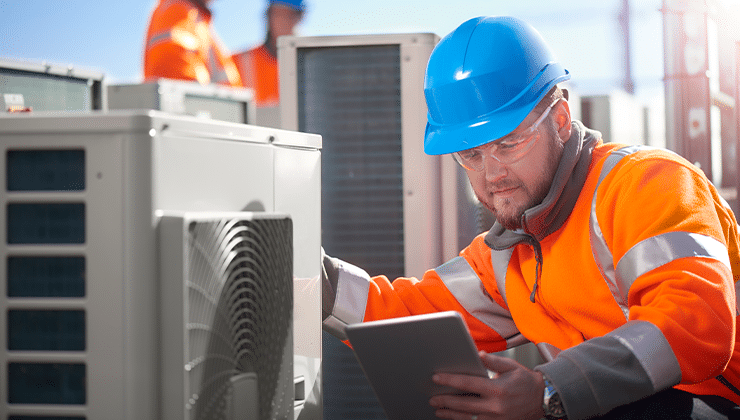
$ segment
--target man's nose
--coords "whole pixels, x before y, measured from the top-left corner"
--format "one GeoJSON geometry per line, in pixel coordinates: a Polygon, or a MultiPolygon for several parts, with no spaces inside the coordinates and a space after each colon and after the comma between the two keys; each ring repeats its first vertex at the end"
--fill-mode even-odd
{"type": "Polygon", "coordinates": [[[507,170],[506,165],[502,164],[498,159],[489,153],[485,153],[483,156],[484,169],[487,182],[494,182],[499,180],[507,175],[507,170]]]}

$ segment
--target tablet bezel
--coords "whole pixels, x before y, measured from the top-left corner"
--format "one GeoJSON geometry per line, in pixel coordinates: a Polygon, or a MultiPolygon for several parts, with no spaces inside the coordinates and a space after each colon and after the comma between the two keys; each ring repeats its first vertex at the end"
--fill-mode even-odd
{"type": "Polygon", "coordinates": [[[477,349],[461,315],[453,311],[442,312],[360,323],[347,326],[346,331],[349,341],[360,364],[389,420],[413,419],[435,419],[435,409],[429,405],[429,399],[434,395],[460,392],[454,389],[433,384],[432,377],[433,373],[456,373],[474,376],[489,377],[489,373],[478,356],[477,349]]]}

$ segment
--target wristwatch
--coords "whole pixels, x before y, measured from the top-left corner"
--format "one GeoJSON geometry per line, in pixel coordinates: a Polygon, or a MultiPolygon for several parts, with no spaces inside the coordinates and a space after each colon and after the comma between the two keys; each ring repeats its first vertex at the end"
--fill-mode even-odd
{"type": "Polygon", "coordinates": [[[543,400],[543,408],[545,415],[544,419],[549,420],[567,420],[567,415],[561,401],[559,394],[547,377],[543,374],[543,379],[545,384],[543,400]]]}

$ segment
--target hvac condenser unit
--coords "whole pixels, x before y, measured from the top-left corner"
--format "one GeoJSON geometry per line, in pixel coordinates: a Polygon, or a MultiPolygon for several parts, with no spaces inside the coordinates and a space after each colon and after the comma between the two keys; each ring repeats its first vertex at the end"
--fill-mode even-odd
{"type": "Polygon", "coordinates": [[[426,63],[439,38],[435,34],[364,35],[313,37],[283,37],[279,39],[278,51],[282,128],[320,134],[323,139],[322,194],[322,244],[328,253],[361,266],[371,274],[386,274],[390,276],[412,275],[419,276],[427,269],[442,263],[442,239],[440,217],[440,159],[423,154],[423,140],[427,114],[423,92],[423,83],[426,63]]]}
{"type": "Polygon", "coordinates": [[[625,92],[616,90],[607,94],[597,95],[585,95],[581,97],[581,113],[582,121],[587,127],[597,130],[602,133],[604,141],[629,144],[640,144],[655,145],[650,143],[651,137],[650,128],[648,122],[648,108],[637,98],[625,92]]]}
{"type": "Polygon", "coordinates": [[[56,64],[6,59],[0,58],[0,104],[3,112],[13,109],[30,109],[34,111],[82,111],[103,110],[107,109],[106,91],[104,74],[100,72],[56,64]]]}
{"type": "Polygon", "coordinates": [[[233,419],[286,419],[292,417],[294,401],[293,352],[292,329],[293,325],[292,226],[290,218],[270,213],[241,213],[231,214],[188,213],[181,215],[164,214],[159,224],[160,256],[162,371],[162,418],[233,419]]]}
{"type": "MultiPolygon", "coordinates": [[[[301,37],[281,37],[278,42],[282,128],[322,135],[322,244],[328,254],[344,259],[365,269],[370,275],[384,274],[390,277],[417,276],[453,257],[475,234],[475,206],[466,192],[464,175],[450,157],[429,156],[422,152],[427,112],[423,90],[425,69],[430,55],[440,37],[430,33],[301,37]]],[[[383,414],[352,353],[334,338],[324,335],[325,419],[366,419],[383,418],[383,414]]]]}
{"type": "Polygon", "coordinates": [[[67,420],[180,419],[319,419],[321,411],[320,200],[320,136],[151,111],[105,113],[7,115],[0,117],[0,239],[0,324],[6,333],[0,334],[0,419],[63,418],[67,420]]]}
{"type": "Polygon", "coordinates": [[[256,125],[256,119],[254,95],[252,89],[247,89],[222,86],[214,84],[202,85],[198,82],[166,79],[158,79],[138,84],[117,84],[108,86],[108,104],[110,110],[127,109],[145,109],[158,110],[176,114],[187,115],[210,119],[256,125]]]}

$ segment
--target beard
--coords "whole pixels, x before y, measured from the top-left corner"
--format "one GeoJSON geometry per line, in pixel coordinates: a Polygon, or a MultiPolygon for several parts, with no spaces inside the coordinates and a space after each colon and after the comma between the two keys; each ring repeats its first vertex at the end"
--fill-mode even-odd
{"type": "Polygon", "coordinates": [[[531,190],[521,183],[514,180],[505,179],[491,185],[491,190],[503,190],[508,188],[521,187],[527,194],[527,199],[517,205],[512,198],[502,199],[498,206],[494,204],[495,193],[489,191],[486,197],[482,197],[476,193],[479,201],[492,212],[497,221],[505,228],[509,230],[521,229],[522,219],[525,212],[543,202],[548,194],[564,149],[564,143],[558,141],[555,133],[554,136],[549,136],[547,159],[544,163],[539,181],[531,190]]]}

